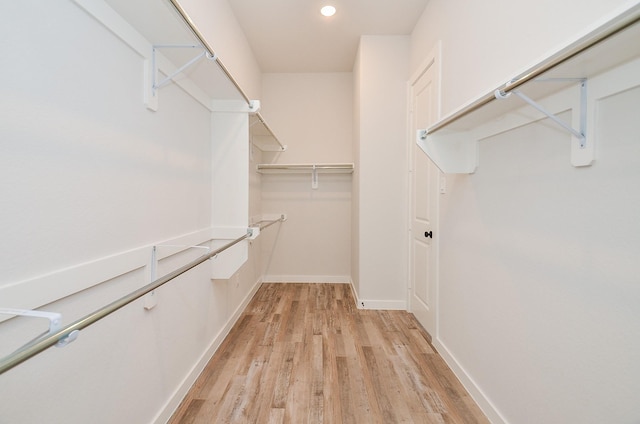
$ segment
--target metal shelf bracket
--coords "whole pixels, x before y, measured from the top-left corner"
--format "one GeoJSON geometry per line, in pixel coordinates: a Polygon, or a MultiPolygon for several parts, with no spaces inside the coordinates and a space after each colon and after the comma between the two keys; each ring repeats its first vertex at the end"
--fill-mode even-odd
{"type": "MultiPolygon", "coordinates": [[[[208,251],[212,250],[209,246],[190,245],[153,245],[151,253],[151,259],[150,266],[149,281],[152,282],[158,278],[157,271],[159,259],[157,250],[160,248],[173,248],[179,251],[190,249],[202,249],[208,251]]],[[[143,306],[145,310],[152,310],[157,304],[157,298],[154,290],[144,296],[143,306]]]]}
{"type": "MultiPolygon", "coordinates": [[[[55,312],[41,311],[35,310],[8,308],[0,308],[0,314],[19,316],[23,316],[39,318],[44,318],[49,320],[49,330],[26,344],[19,348],[16,352],[20,352],[36,343],[43,337],[56,333],[62,326],[62,314],[55,312]]],[[[79,331],[75,330],[61,337],[56,344],[57,347],[64,347],[78,338],[79,331]]]]}
{"type": "Polygon", "coordinates": [[[538,82],[555,82],[578,81],[580,84],[580,120],[579,124],[580,128],[577,130],[570,125],[560,119],[541,105],[518,90],[513,90],[508,92],[499,89],[494,92],[496,99],[505,99],[514,94],[556,123],[569,132],[579,140],[579,145],[580,149],[586,149],[586,132],[587,110],[587,78],[550,78],[548,79],[537,79],[538,82]]]}
{"type": "Polygon", "coordinates": [[[202,45],[196,44],[178,44],[174,45],[152,45],[151,64],[149,71],[150,79],[148,97],[146,101],[148,109],[157,110],[157,103],[158,89],[169,83],[179,74],[203,58],[214,61],[218,58],[215,54],[210,54],[202,45]],[[170,48],[193,49],[198,49],[202,50],[201,52],[161,80],[159,80],[159,67],[157,54],[160,49],[168,49],[170,48]]]}

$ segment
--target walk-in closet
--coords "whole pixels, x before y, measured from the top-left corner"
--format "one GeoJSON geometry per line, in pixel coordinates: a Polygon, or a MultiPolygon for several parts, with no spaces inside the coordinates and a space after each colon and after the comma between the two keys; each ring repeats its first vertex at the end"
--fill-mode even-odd
{"type": "Polygon", "coordinates": [[[0,6],[0,235],[0,424],[377,423],[640,423],[640,268],[640,0],[458,2],[443,0],[281,0],[21,0],[0,6]]]}

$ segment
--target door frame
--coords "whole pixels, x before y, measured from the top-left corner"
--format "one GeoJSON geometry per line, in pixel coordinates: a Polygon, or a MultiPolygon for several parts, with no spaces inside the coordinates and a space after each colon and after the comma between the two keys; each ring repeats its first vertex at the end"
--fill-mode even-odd
{"type": "MultiPolygon", "coordinates": [[[[413,241],[412,222],[414,191],[413,177],[414,156],[416,137],[414,126],[412,87],[427,70],[432,67],[434,71],[435,107],[436,120],[441,119],[441,41],[437,41],[420,65],[411,76],[407,83],[407,110],[408,122],[407,141],[408,145],[407,154],[408,167],[407,172],[408,189],[407,204],[407,220],[408,224],[407,235],[407,274],[408,278],[407,287],[407,311],[412,312],[413,272],[413,264],[412,245],[413,241]]],[[[433,183],[436,202],[436,213],[432,227],[433,234],[438,234],[432,241],[433,253],[435,257],[436,269],[434,273],[434,283],[435,294],[434,298],[435,316],[434,334],[429,333],[433,339],[437,339],[439,330],[439,214],[439,197],[442,174],[438,171],[438,177],[433,183]]]]}

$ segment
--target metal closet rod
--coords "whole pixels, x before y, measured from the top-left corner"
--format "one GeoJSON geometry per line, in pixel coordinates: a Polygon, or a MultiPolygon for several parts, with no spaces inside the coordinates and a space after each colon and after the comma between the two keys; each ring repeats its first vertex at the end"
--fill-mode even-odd
{"type": "Polygon", "coordinates": [[[337,163],[325,164],[319,163],[321,164],[258,164],[257,169],[260,170],[327,170],[333,169],[340,170],[347,170],[351,171],[354,169],[354,165],[351,163],[337,163]]]}
{"type": "MultiPolygon", "coordinates": [[[[229,80],[230,80],[249,107],[253,107],[253,102],[249,98],[239,84],[224,65],[204,37],[200,32],[191,18],[177,0],[169,0],[175,9],[185,22],[194,36],[199,40],[203,47],[214,60],[220,68],[229,80]]],[[[282,150],[285,150],[285,146],[281,143],[270,128],[266,123],[258,111],[257,117],[267,130],[280,146],[282,150]]]]}
{"type": "MultiPolygon", "coordinates": [[[[47,334],[39,338],[20,348],[15,352],[0,360],[0,375],[39,353],[64,340],[72,333],[83,329],[147,294],[213,257],[251,236],[251,231],[246,234],[219,248],[202,256],[166,275],[161,277],[131,293],[81,318],[65,327],[53,333],[47,334]]],[[[279,219],[266,226],[272,225],[274,222],[284,221],[284,216],[279,219]]]]}
{"type": "Polygon", "coordinates": [[[266,129],[272,136],[280,147],[282,151],[286,151],[286,148],[279,140],[275,135],[260,113],[258,112],[256,115],[258,119],[266,129]]]}
{"type": "Polygon", "coordinates": [[[279,218],[280,219],[269,221],[260,221],[257,223],[255,224],[259,224],[259,227],[261,231],[279,222],[283,222],[285,219],[284,215],[279,218]]]}
{"type": "MultiPolygon", "coordinates": [[[[606,24],[593,31],[572,45],[560,51],[542,63],[532,68],[515,78],[510,82],[499,88],[500,92],[505,94],[536,78],[545,72],[564,62],[569,60],[611,36],[616,34],[636,23],[640,21],[640,6],[635,6],[623,16],[616,18],[615,22],[606,24]]],[[[427,129],[428,134],[435,132],[476,110],[495,100],[495,90],[492,91],[464,108],[440,121],[427,129]]]]}
{"type": "Polygon", "coordinates": [[[217,56],[202,34],[199,31],[190,17],[182,7],[177,0],[170,0],[171,3],[176,10],[187,24],[190,30],[193,34],[212,57],[214,57],[217,64],[233,84],[249,106],[253,105],[251,101],[240,86],[217,56]]]}

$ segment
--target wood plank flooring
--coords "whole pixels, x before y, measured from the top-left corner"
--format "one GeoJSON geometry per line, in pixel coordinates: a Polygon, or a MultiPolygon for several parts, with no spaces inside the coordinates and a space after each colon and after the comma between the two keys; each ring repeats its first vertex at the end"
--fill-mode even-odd
{"type": "Polygon", "coordinates": [[[358,310],[355,305],[350,286],[346,284],[263,284],[249,305],[170,420],[170,424],[230,423],[489,423],[486,418],[427,340],[427,335],[411,314],[403,311],[382,311],[358,310]]]}

